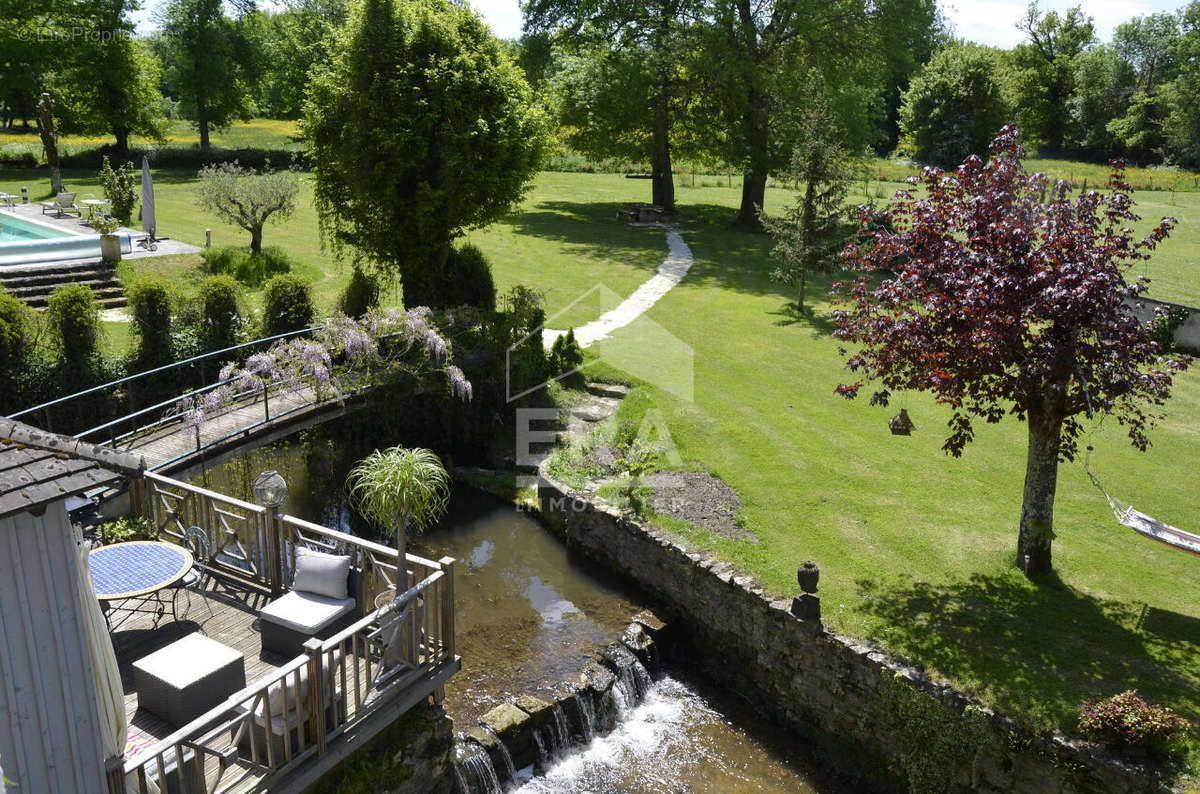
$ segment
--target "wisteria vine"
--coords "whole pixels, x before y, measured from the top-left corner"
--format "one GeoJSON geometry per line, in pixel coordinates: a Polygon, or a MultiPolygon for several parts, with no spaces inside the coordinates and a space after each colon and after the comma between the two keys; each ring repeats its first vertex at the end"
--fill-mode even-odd
{"type": "Polygon", "coordinates": [[[367,380],[407,376],[417,379],[438,370],[445,374],[452,397],[469,402],[473,396],[473,387],[460,368],[450,362],[450,345],[432,321],[432,312],[424,306],[402,312],[395,309],[371,312],[360,319],[333,317],[310,338],[293,338],[276,342],[266,351],[250,355],[241,366],[230,362],[220,370],[217,386],[200,395],[184,396],[175,406],[187,430],[198,430],[205,422],[248,398],[253,400],[270,389],[283,393],[297,393],[307,387],[312,388],[319,402],[343,399],[347,393],[367,380]]]}

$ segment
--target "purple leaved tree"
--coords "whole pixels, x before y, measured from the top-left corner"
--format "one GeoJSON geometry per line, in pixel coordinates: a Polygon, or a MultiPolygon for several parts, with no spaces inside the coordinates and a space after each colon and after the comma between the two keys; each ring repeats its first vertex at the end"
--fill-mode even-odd
{"type": "Polygon", "coordinates": [[[997,422],[1009,412],[1028,425],[1028,454],[1017,550],[1017,566],[1030,575],[1050,570],[1057,463],[1075,459],[1084,418],[1112,413],[1127,429],[1132,445],[1144,451],[1150,443],[1146,433],[1157,417],[1150,411],[1168,398],[1173,374],[1186,368],[1188,359],[1167,357],[1127,302],[1146,290],[1147,279],[1125,280],[1129,269],[1165,239],[1176,221],[1166,217],[1142,238],[1129,229],[1136,220],[1122,161],[1115,161],[1106,192],[1091,191],[1072,197],[1067,183],[1050,186],[1045,175],[1025,173],[1017,129],[1006,126],[994,141],[988,161],[972,156],[950,174],[931,167],[909,181],[920,189],[899,191],[887,210],[861,209],[859,236],[843,252],[848,265],[864,273],[854,283],[836,285],[835,337],[858,347],[847,354],[847,368],[862,379],[836,388],[839,394],[853,399],[867,379],[879,383],[871,403],[886,405],[893,390],[927,391],[953,411],[944,450],[956,457],[973,438],[972,419],[997,422]],[[880,282],[866,274],[880,270],[891,274],[880,282]]]}

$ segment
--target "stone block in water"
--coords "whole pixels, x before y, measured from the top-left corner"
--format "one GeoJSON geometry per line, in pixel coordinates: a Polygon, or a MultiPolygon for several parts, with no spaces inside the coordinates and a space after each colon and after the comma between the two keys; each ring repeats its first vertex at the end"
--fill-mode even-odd
{"type": "Polygon", "coordinates": [[[595,660],[589,660],[581,670],[581,681],[584,686],[591,689],[598,700],[610,691],[615,682],[615,676],[613,672],[595,660]]]}
{"type": "Polygon", "coordinates": [[[551,721],[554,705],[531,695],[526,694],[516,699],[516,706],[529,715],[536,727],[543,727],[551,721]]]}
{"type": "Polygon", "coordinates": [[[659,634],[668,628],[668,623],[649,610],[643,610],[633,616],[632,621],[642,626],[651,637],[657,639],[659,634]]]}
{"type": "Polygon", "coordinates": [[[622,643],[631,650],[647,669],[653,672],[658,670],[658,654],[654,639],[650,635],[640,623],[634,622],[627,627],[621,638],[622,643]]]}
{"type": "Polygon", "coordinates": [[[478,726],[470,726],[465,730],[465,734],[472,740],[480,745],[487,750],[492,750],[499,740],[495,734],[478,726]]]}
{"type": "Polygon", "coordinates": [[[637,660],[633,653],[620,642],[614,642],[605,647],[601,652],[601,656],[604,661],[615,670],[619,670],[620,668],[632,666],[637,660]]]}
{"type": "Polygon", "coordinates": [[[533,735],[535,727],[529,714],[511,703],[503,703],[488,712],[481,718],[481,722],[496,735],[508,750],[517,768],[533,763],[536,757],[533,735]]]}
{"type": "Polygon", "coordinates": [[[510,739],[523,732],[527,732],[529,725],[530,715],[513,704],[505,702],[483,715],[481,722],[512,749],[510,739]]]}

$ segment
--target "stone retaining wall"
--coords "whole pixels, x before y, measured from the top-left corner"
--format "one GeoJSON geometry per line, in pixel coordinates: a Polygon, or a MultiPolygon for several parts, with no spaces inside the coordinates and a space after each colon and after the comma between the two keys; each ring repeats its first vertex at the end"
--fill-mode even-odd
{"type": "MultiPolygon", "coordinates": [[[[960,693],[888,658],[876,648],[824,632],[819,626],[793,617],[790,601],[771,600],[751,579],[704,553],[689,552],[676,541],[603,505],[598,505],[543,475],[539,480],[538,499],[541,513],[571,548],[629,578],[659,600],[665,616],[686,630],[695,649],[711,649],[707,663],[720,682],[745,694],[769,716],[810,740],[818,757],[877,791],[904,790],[905,758],[913,768],[913,748],[904,746],[904,726],[898,722],[894,700],[888,699],[900,682],[930,695],[953,717],[972,703],[960,693]]],[[[998,793],[1049,794],[1124,794],[1171,791],[1142,770],[1110,759],[1093,746],[1048,736],[1019,736],[1008,719],[981,708],[991,724],[994,740],[974,761],[955,765],[952,788],[998,793]]]]}
{"type": "Polygon", "coordinates": [[[454,724],[441,707],[417,705],[328,774],[305,794],[339,794],[350,791],[383,794],[452,794],[454,790],[454,724]]]}
{"type": "Polygon", "coordinates": [[[1183,352],[1195,355],[1200,355],[1200,309],[1193,307],[1149,298],[1143,295],[1134,300],[1130,299],[1128,303],[1133,307],[1135,315],[1144,322],[1149,322],[1155,318],[1157,310],[1162,306],[1172,310],[1179,309],[1187,312],[1188,318],[1173,331],[1173,341],[1177,349],[1183,352]]]}

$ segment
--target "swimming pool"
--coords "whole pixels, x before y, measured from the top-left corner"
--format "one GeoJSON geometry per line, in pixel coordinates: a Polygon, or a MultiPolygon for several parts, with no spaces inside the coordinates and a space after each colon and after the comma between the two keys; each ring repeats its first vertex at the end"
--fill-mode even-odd
{"type": "Polygon", "coordinates": [[[7,242],[62,238],[74,236],[71,232],[33,221],[0,212],[0,243],[7,242]]]}
{"type": "MultiPolygon", "coordinates": [[[[76,232],[0,211],[0,266],[21,265],[63,260],[101,258],[100,236],[93,232],[76,232]]],[[[128,232],[122,232],[117,235],[121,241],[122,254],[132,253],[132,238],[128,232]]]]}

